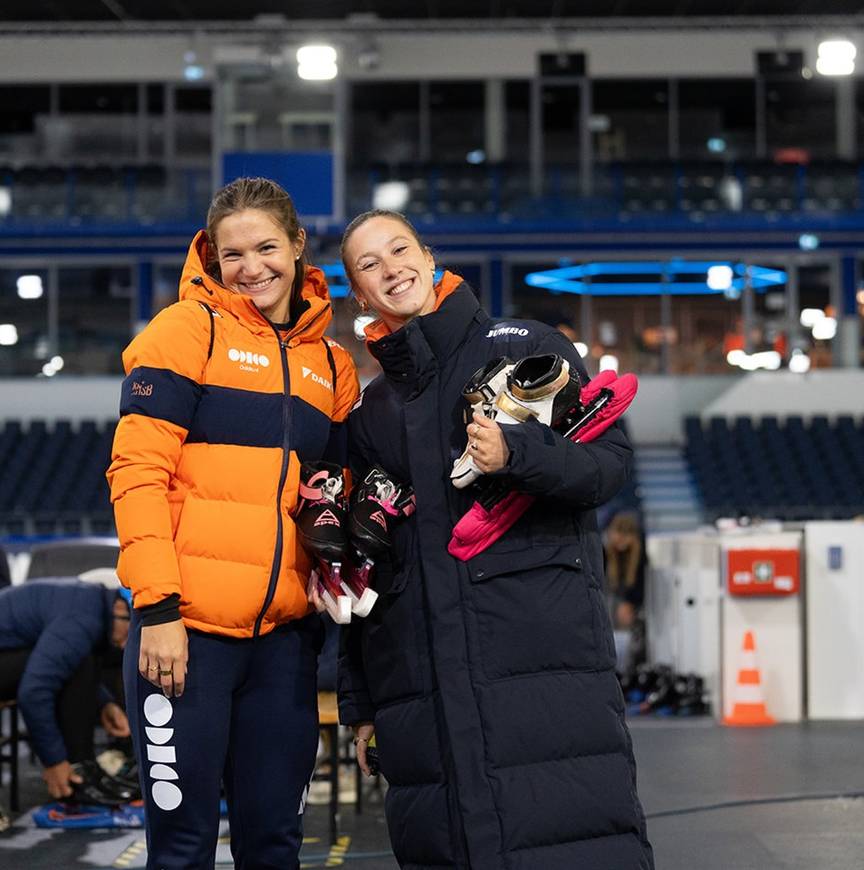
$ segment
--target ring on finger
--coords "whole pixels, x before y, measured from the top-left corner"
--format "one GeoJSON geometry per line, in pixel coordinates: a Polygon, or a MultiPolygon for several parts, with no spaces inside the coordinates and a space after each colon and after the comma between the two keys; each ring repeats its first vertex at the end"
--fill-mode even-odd
{"type": "Polygon", "coordinates": [[[159,674],[160,676],[164,676],[173,675],[173,669],[159,669],[159,674]]]}

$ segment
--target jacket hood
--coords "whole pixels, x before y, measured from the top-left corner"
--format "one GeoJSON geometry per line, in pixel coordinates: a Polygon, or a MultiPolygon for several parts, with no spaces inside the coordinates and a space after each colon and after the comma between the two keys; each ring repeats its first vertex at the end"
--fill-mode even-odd
{"type": "MultiPolygon", "coordinates": [[[[206,267],[208,259],[208,241],[206,231],[200,230],[191,242],[181,276],[179,296],[180,300],[191,300],[227,310],[255,331],[272,334],[272,325],[249,298],[224,286],[220,281],[208,274],[206,267]]],[[[306,265],[301,298],[309,304],[300,316],[291,334],[302,334],[303,340],[319,340],[332,319],[332,312],[329,291],[323,272],[317,267],[306,265]]]]}
{"type": "MultiPolygon", "coordinates": [[[[433,311],[437,311],[443,301],[455,291],[463,282],[463,278],[446,270],[440,280],[433,288],[436,295],[436,301],[433,311]]],[[[392,332],[385,322],[379,318],[367,326],[364,330],[367,344],[377,341],[392,332]]]]}

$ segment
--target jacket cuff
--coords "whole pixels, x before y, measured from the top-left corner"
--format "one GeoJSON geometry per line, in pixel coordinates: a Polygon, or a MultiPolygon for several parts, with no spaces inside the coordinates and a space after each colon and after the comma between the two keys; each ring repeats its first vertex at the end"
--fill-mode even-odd
{"type": "Polygon", "coordinates": [[[368,722],[374,722],[375,716],[375,711],[371,701],[367,698],[358,698],[356,693],[352,693],[350,698],[344,697],[340,697],[338,702],[339,718],[340,724],[347,726],[368,722]]]}
{"type": "Polygon", "coordinates": [[[180,596],[177,592],[172,594],[154,604],[134,609],[141,619],[143,627],[163,624],[176,621],[181,619],[180,609],[180,596]]]}

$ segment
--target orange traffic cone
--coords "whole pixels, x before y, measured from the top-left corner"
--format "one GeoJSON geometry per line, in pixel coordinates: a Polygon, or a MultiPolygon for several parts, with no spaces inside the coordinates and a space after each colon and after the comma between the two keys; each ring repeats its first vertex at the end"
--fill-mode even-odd
{"type": "Polygon", "coordinates": [[[747,631],[744,637],[742,659],[733,696],[734,706],[731,714],[723,718],[723,724],[733,726],[763,726],[775,724],[775,720],[767,714],[761,683],[761,674],[756,662],[754,637],[752,631],[747,631]]]}

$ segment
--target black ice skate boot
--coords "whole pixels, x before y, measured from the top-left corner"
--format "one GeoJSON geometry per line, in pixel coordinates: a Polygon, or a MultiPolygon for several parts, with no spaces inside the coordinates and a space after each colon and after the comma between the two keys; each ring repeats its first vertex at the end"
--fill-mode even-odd
{"type": "Polygon", "coordinates": [[[351,610],[351,598],[346,594],[342,584],[342,565],[348,552],[347,523],[344,492],[345,486],[343,470],[336,464],[320,461],[302,463],[300,474],[299,493],[300,499],[295,518],[298,533],[305,548],[318,559],[319,567],[318,591],[331,616],[337,623],[344,624],[350,622],[351,610]]]}
{"type": "Polygon", "coordinates": [[[393,523],[413,514],[415,503],[413,489],[394,480],[381,468],[375,465],[362,482],[352,490],[349,520],[349,535],[351,543],[362,559],[362,565],[348,578],[348,583],[357,599],[352,612],[361,617],[368,615],[378,596],[369,586],[369,578],[377,557],[388,549],[391,543],[390,533],[393,523]]]}

